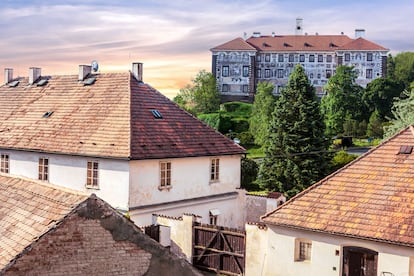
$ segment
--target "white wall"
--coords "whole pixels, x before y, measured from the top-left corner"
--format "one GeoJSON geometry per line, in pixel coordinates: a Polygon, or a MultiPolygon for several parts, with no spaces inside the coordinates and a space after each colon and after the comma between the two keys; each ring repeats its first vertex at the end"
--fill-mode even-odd
{"type": "Polygon", "coordinates": [[[106,201],[114,207],[126,211],[128,207],[129,180],[128,161],[124,160],[118,160],[94,158],[89,158],[76,156],[52,154],[45,154],[33,152],[29,152],[8,150],[0,150],[1,153],[9,154],[10,162],[10,174],[23,176],[34,179],[38,179],[38,162],[40,157],[49,158],[49,182],[58,185],[89,193],[94,193],[98,196],[106,201]],[[94,189],[86,188],[87,164],[88,161],[97,161],[99,164],[99,189],[94,189]]]}
{"type": "MultiPolygon", "coordinates": [[[[353,246],[366,248],[378,252],[378,276],[383,272],[392,272],[395,276],[406,275],[410,275],[409,266],[410,256],[414,256],[414,249],[406,247],[391,245],[384,243],[374,242],[337,236],[306,231],[302,231],[279,227],[269,226],[270,228],[266,231],[261,231],[260,235],[267,235],[268,242],[264,249],[266,257],[262,264],[246,259],[246,264],[253,266],[250,268],[246,268],[246,271],[257,271],[258,267],[263,266],[264,275],[281,275],[285,276],[294,275],[313,275],[317,276],[332,275],[341,275],[342,265],[342,248],[345,246],[353,246]],[[312,246],[311,261],[295,262],[294,257],[295,238],[304,238],[312,241],[312,246]],[[339,255],[335,254],[339,250],[339,255]]],[[[252,242],[249,238],[252,234],[247,233],[247,243],[252,242]]],[[[257,275],[251,273],[245,275],[257,275]]],[[[252,229],[248,228],[245,230],[249,231],[252,229]]]]}

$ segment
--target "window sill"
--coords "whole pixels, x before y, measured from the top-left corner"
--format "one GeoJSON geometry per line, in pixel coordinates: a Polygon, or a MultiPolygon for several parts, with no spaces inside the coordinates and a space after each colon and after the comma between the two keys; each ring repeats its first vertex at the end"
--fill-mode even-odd
{"type": "Polygon", "coordinates": [[[168,191],[173,187],[170,185],[168,186],[158,186],[158,190],[163,191],[165,190],[168,191]]]}
{"type": "Polygon", "coordinates": [[[210,179],[209,184],[213,184],[220,183],[220,180],[211,180],[210,179]]]}
{"type": "Polygon", "coordinates": [[[95,190],[100,190],[99,186],[95,186],[86,185],[84,186],[88,189],[95,190]]]}

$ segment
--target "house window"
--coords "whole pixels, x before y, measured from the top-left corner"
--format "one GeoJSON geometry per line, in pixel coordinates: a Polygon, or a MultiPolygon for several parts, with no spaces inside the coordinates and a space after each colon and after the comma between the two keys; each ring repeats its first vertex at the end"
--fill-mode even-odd
{"type": "Polygon", "coordinates": [[[371,53],[367,53],[367,61],[373,61],[373,54],[371,53]]]}
{"type": "Polygon", "coordinates": [[[299,238],[295,240],[295,261],[310,261],[311,259],[312,245],[312,241],[305,239],[299,239],[299,238]]]}
{"type": "Polygon", "coordinates": [[[315,57],[312,53],[312,55],[309,55],[309,62],[314,62],[315,61],[315,57]]]}
{"type": "Polygon", "coordinates": [[[243,77],[248,77],[249,75],[249,66],[243,66],[243,77]]]}
{"type": "Polygon", "coordinates": [[[220,159],[216,158],[212,158],[214,159],[211,159],[211,164],[210,177],[210,181],[218,181],[219,179],[219,164],[220,159]]]}
{"type": "Polygon", "coordinates": [[[313,73],[310,73],[309,78],[311,79],[315,78],[314,77],[313,73]]]}
{"type": "Polygon", "coordinates": [[[261,78],[261,69],[257,69],[257,77],[260,78],[261,78]]]}
{"type": "Polygon", "coordinates": [[[289,54],[289,59],[288,57],[289,62],[294,62],[294,55],[293,54],[289,54]]]}
{"type": "Polygon", "coordinates": [[[366,69],[366,78],[368,79],[372,79],[372,72],[373,74],[372,69],[366,69]]]}
{"type": "Polygon", "coordinates": [[[38,171],[39,171],[38,178],[40,180],[48,181],[48,159],[46,158],[39,158],[39,162],[38,171]]]}
{"type": "Polygon", "coordinates": [[[333,75],[332,74],[331,70],[326,70],[326,78],[330,79],[329,78],[333,75]]]}
{"type": "Polygon", "coordinates": [[[284,62],[284,55],[282,54],[278,54],[278,62],[284,62]]]}
{"type": "Polygon", "coordinates": [[[318,55],[318,62],[323,62],[323,55],[319,54],[321,55],[318,55]]]}
{"type": "Polygon", "coordinates": [[[277,77],[279,78],[283,78],[284,76],[284,70],[282,69],[278,69],[277,74],[278,74],[277,77]]]}
{"type": "Polygon", "coordinates": [[[228,92],[229,90],[228,84],[223,84],[222,87],[222,92],[228,92]]]}
{"type": "Polygon", "coordinates": [[[305,62],[305,55],[303,54],[302,53],[299,57],[299,61],[301,62],[305,62]]]}
{"type": "Polygon", "coordinates": [[[261,62],[261,55],[259,55],[261,54],[257,55],[257,61],[260,62],[261,62]]]}
{"type": "Polygon", "coordinates": [[[265,78],[270,78],[271,74],[271,73],[270,69],[265,69],[265,78]]]}
{"type": "Polygon", "coordinates": [[[9,155],[7,154],[1,154],[1,162],[0,171],[3,173],[9,173],[9,155]]]}
{"type": "Polygon", "coordinates": [[[224,77],[228,77],[229,75],[229,66],[223,66],[222,71],[222,76],[224,77]]]}
{"type": "Polygon", "coordinates": [[[331,63],[332,61],[332,55],[327,55],[326,60],[326,62],[331,63]]]}
{"type": "Polygon", "coordinates": [[[345,55],[345,61],[350,61],[350,55],[351,54],[347,53],[345,55]]]}
{"type": "Polygon", "coordinates": [[[249,91],[249,86],[247,85],[243,85],[242,90],[244,93],[248,93],[249,91]]]}
{"type": "Polygon", "coordinates": [[[99,186],[98,179],[98,171],[99,165],[98,167],[98,162],[94,161],[88,161],[87,164],[87,177],[86,186],[96,188],[100,187],[99,186]]]}
{"type": "Polygon", "coordinates": [[[321,78],[321,74],[319,72],[317,75],[317,79],[320,79],[321,78]]]}
{"type": "Polygon", "coordinates": [[[171,185],[171,162],[160,162],[160,188],[170,187],[171,185]]]}
{"type": "Polygon", "coordinates": [[[265,62],[270,62],[270,54],[266,54],[265,57],[265,62]]]}

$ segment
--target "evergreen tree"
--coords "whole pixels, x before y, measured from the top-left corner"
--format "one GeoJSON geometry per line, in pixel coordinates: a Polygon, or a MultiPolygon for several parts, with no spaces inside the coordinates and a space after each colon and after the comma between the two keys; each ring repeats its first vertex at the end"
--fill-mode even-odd
{"type": "Polygon", "coordinates": [[[388,138],[390,137],[399,131],[410,125],[414,124],[414,88],[410,92],[406,91],[403,93],[408,97],[403,99],[397,98],[396,99],[393,104],[392,111],[393,115],[395,119],[391,119],[388,124],[384,129],[384,138],[388,138]]]}
{"type": "Polygon", "coordinates": [[[269,130],[269,136],[265,144],[265,157],[260,166],[258,182],[264,187],[268,189],[283,192],[290,197],[301,191],[326,175],[328,167],[328,159],[325,153],[328,147],[328,142],[324,137],[324,125],[320,111],[319,104],[313,87],[310,83],[303,68],[299,65],[297,65],[289,78],[287,86],[283,89],[272,114],[272,119],[269,130]]]}
{"type": "Polygon", "coordinates": [[[249,127],[250,132],[254,136],[254,140],[257,145],[263,145],[268,135],[269,124],[271,120],[271,115],[275,105],[276,99],[273,95],[274,85],[268,82],[259,82],[257,87],[257,91],[252,108],[252,114],[250,118],[250,122],[249,127]]]}
{"type": "Polygon", "coordinates": [[[383,122],[379,112],[377,111],[379,110],[376,110],[371,114],[367,128],[367,135],[368,137],[381,138],[383,137],[383,125],[382,127],[383,122]]]}

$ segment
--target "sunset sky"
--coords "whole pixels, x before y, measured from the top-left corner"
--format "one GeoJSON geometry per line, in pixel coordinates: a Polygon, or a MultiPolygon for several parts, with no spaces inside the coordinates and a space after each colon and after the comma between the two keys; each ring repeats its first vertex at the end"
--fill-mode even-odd
{"type": "Polygon", "coordinates": [[[337,34],[342,32],[353,38],[355,28],[362,28],[366,30],[366,38],[390,49],[392,54],[404,51],[414,51],[414,29],[412,25],[414,5],[412,0],[346,1],[318,0],[259,0],[255,1],[237,0],[188,1],[184,0],[167,1],[79,0],[52,1],[40,0],[2,0],[0,10],[0,60],[1,72],[5,67],[14,69],[14,76],[27,76],[29,66],[42,67],[42,75],[77,74],[79,64],[90,64],[92,60],[98,60],[101,72],[120,72],[130,70],[132,61],[144,62],[144,81],[171,98],[202,69],[211,71],[211,53],[208,49],[238,37],[249,36],[255,31],[259,31],[263,34],[294,34],[295,19],[299,17],[303,18],[304,33],[337,34]]]}

